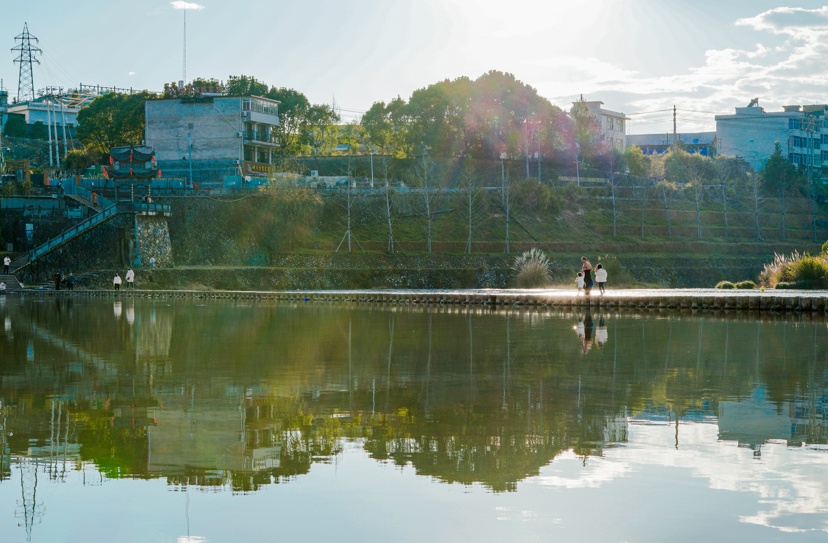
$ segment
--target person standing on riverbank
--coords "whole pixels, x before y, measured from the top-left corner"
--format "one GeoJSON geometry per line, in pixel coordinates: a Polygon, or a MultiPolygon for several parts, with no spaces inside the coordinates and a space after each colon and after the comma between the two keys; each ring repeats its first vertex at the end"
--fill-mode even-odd
{"type": "Polygon", "coordinates": [[[114,289],[115,291],[119,291],[122,283],[122,279],[117,272],[113,280],[114,289]]]}
{"type": "Polygon", "coordinates": [[[154,270],[155,268],[156,260],[154,256],[150,258],[151,269],[154,270]]]}
{"type": "Polygon", "coordinates": [[[598,285],[600,291],[602,295],[605,294],[605,284],[607,280],[607,272],[602,264],[597,264],[595,271],[595,280],[598,285]]]}
{"type": "Polygon", "coordinates": [[[584,276],[582,272],[579,272],[575,279],[577,290],[576,296],[580,295],[581,291],[584,287],[584,276]]]}
{"type": "Polygon", "coordinates": [[[67,288],[67,290],[71,291],[75,290],[74,289],[75,278],[71,270],[66,280],[67,288]]]}
{"type": "Polygon", "coordinates": [[[582,271],[584,275],[584,285],[585,295],[588,296],[590,295],[593,284],[592,275],[592,266],[591,264],[584,255],[581,259],[582,263],[582,271]]]}
{"type": "Polygon", "coordinates": [[[61,285],[62,277],[60,273],[56,272],[54,276],[54,288],[57,292],[61,290],[61,285]]]}
{"type": "Polygon", "coordinates": [[[127,289],[134,289],[134,285],[135,275],[134,271],[130,268],[129,268],[126,274],[127,289]]]}
{"type": "Polygon", "coordinates": [[[4,259],[4,270],[3,274],[8,276],[10,269],[11,260],[9,256],[5,256],[4,259]]]}

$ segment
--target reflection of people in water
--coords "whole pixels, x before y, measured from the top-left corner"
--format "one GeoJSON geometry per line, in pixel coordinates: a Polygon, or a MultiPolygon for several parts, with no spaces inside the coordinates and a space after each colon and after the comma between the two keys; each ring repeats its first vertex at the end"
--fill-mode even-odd
{"type": "Polygon", "coordinates": [[[599,315],[599,320],[595,335],[595,341],[598,348],[602,348],[606,343],[608,339],[608,335],[605,320],[603,314],[599,315]]]}
{"type": "Polygon", "coordinates": [[[575,327],[576,332],[583,343],[583,353],[586,354],[592,346],[593,342],[593,338],[594,326],[591,315],[591,312],[587,311],[583,316],[579,316],[578,323],[575,327]]]}

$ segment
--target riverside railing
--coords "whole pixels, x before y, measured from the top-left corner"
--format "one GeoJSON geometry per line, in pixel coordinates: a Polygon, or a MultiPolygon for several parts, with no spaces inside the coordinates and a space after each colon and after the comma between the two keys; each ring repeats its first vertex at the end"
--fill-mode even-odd
{"type": "Polygon", "coordinates": [[[29,252],[29,263],[43,255],[73,239],[88,230],[116,215],[119,211],[116,205],[111,205],[100,212],[82,221],[29,252]]]}

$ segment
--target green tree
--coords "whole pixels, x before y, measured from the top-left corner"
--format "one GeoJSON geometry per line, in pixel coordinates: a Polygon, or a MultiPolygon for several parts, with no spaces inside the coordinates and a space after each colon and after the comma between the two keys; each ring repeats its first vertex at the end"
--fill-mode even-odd
{"type": "Polygon", "coordinates": [[[646,174],[647,162],[642,150],[638,146],[627,147],[624,153],[624,161],[631,175],[638,177],[644,177],[646,174]]]}
{"type": "Polygon", "coordinates": [[[31,128],[31,138],[35,139],[46,140],[49,138],[49,133],[47,128],[45,124],[40,121],[36,121],[31,128]]]}
{"type": "Polygon", "coordinates": [[[230,76],[225,87],[225,94],[232,96],[245,96],[249,95],[262,96],[267,96],[269,90],[268,85],[257,81],[254,77],[242,76],[230,76]]]}
{"type": "Polygon", "coordinates": [[[286,156],[294,156],[301,153],[301,139],[302,129],[308,120],[308,116],[311,105],[306,96],[302,93],[293,89],[273,87],[268,91],[267,97],[281,102],[278,107],[279,117],[279,126],[275,128],[276,137],[280,145],[279,154],[286,156]]]}
{"type": "Polygon", "coordinates": [[[337,124],[340,120],[338,113],[329,105],[324,104],[312,106],[308,109],[306,119],[302,126],[302,135],[303,143],[317,155],[330,153],[335,147],[337,143],[339,135],[339,128],[337,124]]]}
{"type": "Polygon", "coordinates": [[[132,143],[139,144],[144,138],[145,122],[144,101],[156,98],[154,94],[145,91],[133,94],[109,93],[99,96],[88,107],[82,108],[78,114],[78,124],[76,135],[86,148],[104,154],[108,154],[111,148],[132,143]]]}
{"type": "Polygon", "coordinates": [[[5,136],[16,138],[25,138],[29,137],[27,124],[24,116],[15,114],[9,116],[6,122],[3,132],[5,136]]]}
{"type": "Polygon", "coordinates": [[[570,147],[576,155],[576,157],[592,157],[597,150],[596,142],[600,132],[595,116],[591,112],[582,94],[580,100],[576,101],[570,111],[570,117],[569,137],[570,147]]]}
{"type": "Polygon", "coordinates": [[[769,192],[780,200],[780,210],[782,217],[782,240],[785,241],[786,233],[786,217],[788,209],[788,198],[793,197],[800,186],[800,177],[795,167],[782,153],[782,148],[777,140],[773,151],[760,174],[760,179],[764,186],[769,192]]]}

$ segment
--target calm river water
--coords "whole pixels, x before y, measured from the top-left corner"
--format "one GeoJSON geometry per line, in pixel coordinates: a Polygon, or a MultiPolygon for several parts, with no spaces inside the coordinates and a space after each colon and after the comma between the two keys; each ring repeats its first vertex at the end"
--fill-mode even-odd
{"type": "Polygon", "coordinates": [[[828,537],[828,331],[825,322],[797,316],[660,312],[575,313],[222,302],[0,297],[0,541],[14,542],[454,541],[825,541],[828,537]]]}

